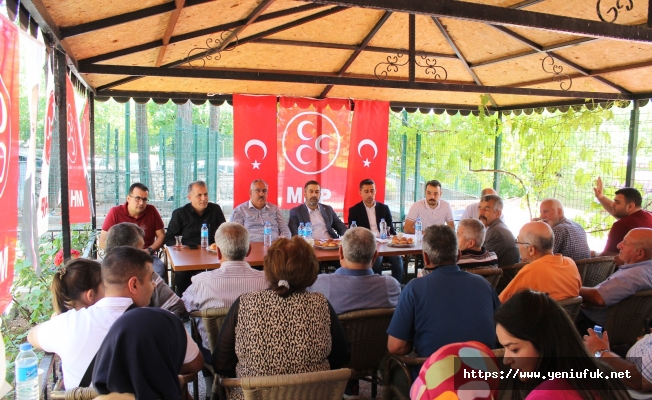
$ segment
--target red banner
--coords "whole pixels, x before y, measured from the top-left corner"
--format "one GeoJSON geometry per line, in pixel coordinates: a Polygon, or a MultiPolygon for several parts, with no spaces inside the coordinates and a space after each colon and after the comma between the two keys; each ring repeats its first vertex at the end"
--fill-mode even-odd
{"type": "Polygon", "coordinates": [[[70,219],[70,223],[89,223],[91,220],[87,181],[86,182],[85,158],[85,154],[88,150],[84,149],[84,143],[81,136],[79,127],[72,82],[68,76],[66,82],[67,123],[68,169],[69,203],[70,219]]]}
{"type": "Polygon", "coordinates": [[[349,148],[350,122],[350,103],[348,99],[330,99],[322,100],[282,97],[278,114],[279,168],[278,182],[282,198],[278,207],[289,209],[303,203],[303,186],[309,180],[319,181],[321,188],[321,201],[329,204],[338,212],[342,211],[346,186],[346,179],[349,148]]]}
{"type": "Polygon", "coordinates": [[[278,175],[276,128],[276,105],[277,101],[275,96],[249,96],[233,94],[234,117],[234,207],[249,200],[250,183],[256,179],[265,180],[268,184],[268,202],[277,203],[278,191],[277,179],[278,175]]]}
{"type": "Polygon", "coordinates": [[[14,273],[13,268],[15,253],[18,208],[17,207],[19,170],[19,156],[18,152],[19,136],[19,92],[18,83],[19,61],[18,32],[16,26],[5,17],[0,14],[0,89],[0,207],[3,215],[0,219],[0,313],[4,312],[11,299],[10,291],[14,273]]]}
{"type": "Polygon", "coordinates": [[[346,190],[344,206],[344,220],[348,220],[348,209],[362,200],[359,194],[359,183],[365,179],[373,179],[376,184],[376,200],[384,203],[386,174],[389,116],[389,102],[361,100],[355,100],[355,106],[350,143],[350,148],[348,160],[348,169],[346,190]]]}

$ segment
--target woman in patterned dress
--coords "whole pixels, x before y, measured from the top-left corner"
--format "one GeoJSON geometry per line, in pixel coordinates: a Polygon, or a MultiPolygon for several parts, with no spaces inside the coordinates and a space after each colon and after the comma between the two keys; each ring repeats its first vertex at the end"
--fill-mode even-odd
{"type": "MultiPolygon", "coordinates": [[[[328,300],[320,293],[305,292],[315,282],[319,269],[318,263],[312,247],[302,238],[296,236],[291,239],[280,238],[270,246],[264,260],[264,271],[270,288],[265,290],[244,294],[235,301],[227,315],[219,335],[215,351],[212,355],[212,364],[218,374],[230,377],[265,376],[313,372],[341,368],[350,359],[350,349],[340,322],[328,300]]],[[[239,389],[229,393],[229,399],[242,399],[242,393],[239,389]]]]}

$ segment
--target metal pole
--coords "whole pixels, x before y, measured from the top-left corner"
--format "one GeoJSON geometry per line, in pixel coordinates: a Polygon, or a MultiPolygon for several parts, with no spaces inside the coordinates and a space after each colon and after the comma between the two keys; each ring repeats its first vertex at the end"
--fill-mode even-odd
{"type": "MultiPolygon", "coordinates": [[[[406,181],[406,161],[407,135],[403,133],[402,137],[401,148],[401,155],[400,188],[400,220],[403,221],[405,220],[405,203],[406,181]]],[[[407,120],[408,116],[406,110],[402,110],[402,125],[407,127],[407,120]]]]}
{"type": "Polygon", "coordinates": [[[420,195],[419,191],[420,181],[420,164],[421,142],[421,134],[417,132],[416,137],[415,161],[414,186],[414,195],[413,201],[416,202],[420,195]]]}
{"type": "Polygon", "coordinates": [[[215,161],[216,165],[215,182],[215,198],[214,196],[215,201],[219,201],[220,189],[219,191],[220,183],[220,173],[219,162],[224,152],[220,153],[219,146],[221,141],[220,138],[220,132],[218,126],[218,130],[219,131],[215,132],[216,137],[215,144],[215,155],[216,153],[215,161]]]}
{"type": "Polygon", "coordinates": [[[115,179],[115,205],[118,205],[120,203],[119,198],[119,145],[118,130],[116,127],[115,131],[114,142],[115,167],[114,177],[115,179]]]}
{"type": "Polygon", "coordinates": [[[110,128],[110,123],[108,123],[107,126],[107,134],[106,139],[107,137],[106,144],[106,152],[105,167],[107,171],[109,170],[110,158],[110,137],[111,133],[110,128]]]}
{"type": "Polygon", "coordinates": [[[175,208],[179,208],[181,204],[182,191],[181,186],[182,185],[181,181],[182,163],[183,163],[182,156],[182,142],[183,130],[182,119],[180,115],[177,115],[177,121],[175,141],[175,149],[174,168],[175,172],[174,177],[174,200],[175,208]]]}
{"type": "Polygon", "coordinates": [[[626,187],[632,187],[635,181],[636,165],[636,148],[638,143],[639,123],[640,111],[638,101],[634,100],[633,103],[633,108],[630,115],[630,123],[628,147],[628,155],[626,171],[626,187]]]}
{"type": "Polygon", "coordinates": [[[415,14],[409,14],[409,57],[408,64],[409,70],[408,70],[410,82],[415,82],[416,54],[416,44],[415,46],[416,38],[416,18],[415,14]]]}
{"type": "Polygon", "coordinates": [[[58,119],[59,141],[59,152],[61,196],[61,213],[62,235],[63,252],[64,260],[70,259],[71,255],[71,234],[69,204],[68,160],[67,153],[68,155],[67,102],[67,85],[66,54],[61,51],[55,51],[57,60],[56,67],[56,81],[58,84],[58,119]]]}
{"type": "MultiPolygon", "coordinates": [[[[89,120],[90,124],[89,128],[90,152],[90,162],[91,194],[93,201],[93,210],[97,210],[96,193],[96,182],[95,159],[95,148],[94,103],[94,95],[92,91],[89,91],[88,102],[89,100],[89,120]]],[[[93,212],[91,220],[91,228],[94,233],[97,227],[96,212],[93,212]]]]}
{"type": "Polygon", "coordinates": [[[125,103],[125,179],[126,189],[125,193],[129,193],[129,188],[131,184],[130,177],[130,171],[131,173],[130,164],[130,107],[131,99],[125,103]]]}
{"type": "Polygon", "coordinates": [[[161,164],[162,162],[163,179],[163,183],[162,187],[163,191],[163,201],[167,201],[168,197],[167,196],[167,190],[166,179],[167,175],[166,170],[166,156],[165,139],[162,127],[159,132],[160,132],[160,149],[159,153],[162,158],[161,164]]]}
{"type": "Polygon", "coordinates": [[[197,181],[198,171],[197,172],[198,166],[198,136],[197,125],[193,125],[193,141],[194,141],[193,145],[194,149],[193,152],[194,162],[193,181],[197,181]]]}
{"type": "MultiPolygon", "coordinates": [[[[495,136],[494,164],[494,169],[497,170],[501,169],[502,151],[502,138],[503,134],[495,136]]],[[[498,193],[500,193],[500,172],[494,172],[493,189],[498,193]]],[[[502,112],[498,110],[498,119],[496,123],[496,131],[498,131],[498,125],[502,120],[502,112]]]]}

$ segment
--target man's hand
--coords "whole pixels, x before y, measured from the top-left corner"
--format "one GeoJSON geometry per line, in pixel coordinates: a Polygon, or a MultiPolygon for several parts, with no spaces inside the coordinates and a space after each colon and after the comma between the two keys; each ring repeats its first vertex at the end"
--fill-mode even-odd
{"type": "Polygon", "coordinates": [[[588,334],[583,337],[584,344],[588,352],[592,355],[596,353],[597,351],[606,349],[609,350],[610,348],[609,346],[608,335],[606,331],[604,331],[602,339],[599,337],[597,335],[593,329],[589,328],[588,330],[588,334]]]}
{"type": "Polygon", "coordinates": [[[603,183],[601,177],[598,177],[596,181],[596,186],[593,188],[595,196],[599,201],[603,196],[604,198],[603,183]]]}

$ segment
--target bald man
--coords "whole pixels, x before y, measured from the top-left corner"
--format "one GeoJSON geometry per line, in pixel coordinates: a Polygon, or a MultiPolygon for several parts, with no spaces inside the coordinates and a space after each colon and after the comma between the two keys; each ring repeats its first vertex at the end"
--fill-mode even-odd
{"type": "MultiPolygon", "coordinates": [[[[606,280],[595,287],[582,287],[579,292],[583,299],[582,314],[592,321],[585,324],[584,328],[597,324],[602,326],[606,323],[607,307],[615,304],[639,291],[652,289],[652,228],[636,228],[631,230],[617,246],[619,250],[619,258],[625,263],[606,280]]],[[[581,315],[578,319],[578,328],[580,325],[581,315]]]]}
{"type": "Polygon", "coordinates": [[[570,258],[575,261],[590,258],[590,249],[587,240],[587,235],[583,228],[575,222],[568,219],[564,216],[564,209],[562,203],[558,199],[548,198],[542,201],[540,205],[540,220],[546,223],[551,227],[554,234],[554,238],[553,253],[562,255],[570,258]]]}
{"type": "Polygon", "coordinates": [[[548,293],[550,297],[557,301],[578,296],[581,285],[581,278],[576,265],[572,259],[552,252],[554,240],[554,235],[550,226],[543,222],[529,222],[522,227],[516,240],[522,261],[528,262],[500,294],[500,301],[504,303],[517,292],[528,288],[538,291],[548,293]]]}
{"type": "MultiPolygon", "coordinates": [[[[468,206],[467,207],[460,220],[469,219],[479,219],[479,208],[480,202],[475,202],[468,206]]],[[[490,188],[484,188],[481,192],[480,200],[487,195],[497,195],[497,193],[494,189],[490,188]]],[[[499,219],[503,220],[505,216],[501,214],[499,219]]]]}

